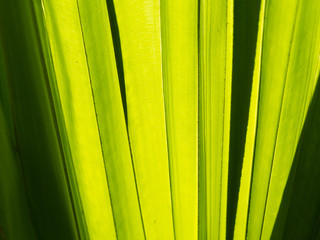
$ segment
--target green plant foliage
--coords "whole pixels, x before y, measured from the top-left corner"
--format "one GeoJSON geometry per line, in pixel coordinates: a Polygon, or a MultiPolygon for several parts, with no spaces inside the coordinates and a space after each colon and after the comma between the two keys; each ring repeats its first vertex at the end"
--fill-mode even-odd
{"type": "Polygon", "coordinates": [[[179,1],[166,0],[168,1],[161,1],[161,25],[162,57],[163,77],[167,138],[171,187],[172,206],[175,236],[178,239],[196,238],[198,233],[198,127],[198,9],[198,3],[195,1],[189,1],[183,4],[179,1]]]}
{"type": "Polygon", "coordinates": [[[313,30],[306,33],[304,23],[310,21],[311,24],[317,24],[319,5],[310,1],[298,1],[289,6],[283,5],[279,2],[267,1],[261,3],[261,13],[266,16],[260,20],[260,30],[261,36],[260,43],[258,38],[258,46],[261,50],[260,55],[256,55],[256,61],[253,88],[251,111],[253,121],[251,125],[249,116],[248,133],[246,147],[243,172],[242,176],[243,186],[240,186],[238,224],[236,230],[242,228],[239,238],[244,236],[246,230],[248,238],[269,239],[271,235],[275,219],[277,215],[285,186],[289,175],[307,110],[312,96],[319,71],[318,63],[320,47],[319,42],[319,31],[316,26],[310,28],[313,30]],[[283,22],[274,21],[285,12],[287,14],[283,22]],[[241,202],[245,197],[249,212],[244,211],[245,207],[241,202]],[[248,226],[240,224],[245,218],[248,213],[248,226]],[[272,36],[281,33],[281,41],[272,36]],[[310,46],[307,50],[301,46],[310,46]],[[307,67],[301,68],[301,64],[307,67]],[[246,189],[242,193],[242,187],[246,189]],[[248,196],[250,200],[250,206],[248,202],[248,196]]]}
{"type": "Polygon", "coordinates": [[[4,63],[5,74],[1,81],[7,81],[0,86],[7,85],[9,94],[8,102],[1,99],[1,109],[7,109],[1,113],[1,167],[2,175],[1,184],[2,188],[1,195],[1,223],[3,235],[10,239],[58,239],[62,236],[68,239],[78,239],[78,226],[73,211],[74,207],[70,192],[70,185],[65,170],[65,160],[57,127],[48,80],[48,72],[50,71],[45,64],[45,53],[48,49],[43,45],[41,33],[38,27],[41,23],[35,24],[36,14],[36,9],[32,1],[6,2],[1,1],[1,45],[4,63]],[[12,111],[11,116],[3,116],[4,113],[8,114],[8,108],[12,111]],[[6,122],[12,120],[12,129],[6,122]]]}
{"type": "Polygon", "coordinates": [[[310,105],[298,146],[289,178],[284,194],[284,199],[282,202],[273,232],[272,239],[278,239],[282,238],[287,239],[320,239],[316,237],[319,231],[319,219],[320,187],[316,183],[320,174],[319,161],[314,161],[314,159],[318,159],[319,139],[319,122],[320,118],[319,111],[320,104],[319,103],[320,86],[318,81],[313,99],[310,105]],[[308,204],[304,204],[307,200],[308,204]],[[295,229],[295,231],[291,231],[291,229],[295,229]]]}
{"type": "Polygon", "coordinates": [[[231,86],[233,38],[233,1],[200,1],[199,54],[199,122],[199,165],[201,178],[199,183],[200,219],[200,223],[199,238],[218,239],[225,239],[226,235],[227,203],[227,195],[229,150],[230,120],[231,102],[231,86]]]}
{"type": "Polygon", "coordinates": [[[24,0],[8,1],[0,0],[0,240],[38,240],[170,239],[250,240],[263,239],[320,239],[320,153],[319,123],[320,115],[320,2],[313,0],[260,0],[186,0],[24,0]]]}

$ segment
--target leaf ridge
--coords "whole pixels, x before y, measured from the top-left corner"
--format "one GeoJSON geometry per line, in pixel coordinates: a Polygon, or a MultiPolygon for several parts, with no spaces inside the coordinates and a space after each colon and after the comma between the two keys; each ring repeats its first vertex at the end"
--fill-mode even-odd
{"type": "MultiPolygon", "coordinates": [[[[91,92],[94,109],[96,121],[96,125],[97,125],[99,139],[101,152],[104,166],[108,189],[110,189],[108,176],[107,172],[107,168],[105,162],[105,157],[102,142],[99,123],[98,116],[96,108],[95,98],[94,94],[92,81],[88,59],[87,51],[86,46],[81,20],[81,16],[80,11],[79,4],[78,0],[76,0],[77,10],[79,18],[80,27],[82,40],[84,47],[84,49],[86,64],[88,72],[88,76],[90,81],[91,92]]],[[[108,191],[110,200],[112,214],[116,238],[117,239],[118,239],[118,235],[116,223],[114,214],[113,203],[111,193],[112,192],[108,191]]]]}

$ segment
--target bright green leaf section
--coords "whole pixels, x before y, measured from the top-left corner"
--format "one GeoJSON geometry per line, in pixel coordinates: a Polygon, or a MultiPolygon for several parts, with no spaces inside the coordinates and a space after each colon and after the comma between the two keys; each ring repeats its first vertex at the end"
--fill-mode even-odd
{"type": "Polygon", "coordinates": [[[79,0],[79,6],[84,42],[86,50],[88,66],[93,92],[95,108],[105,164],[107,173],[112,206],[117,234],[117,239],[144,239],[144,233],[135,182],[135,178],[131,159],[126,126],[120,91],[112,40],[107,9],[106,0],[94,1],[79,0]]]}
{"type": "Polygon", "coordinates": [[[44,0],[43,5],[52,54],[63,113],[65,118],[66,128],[70,144],[70,149],[73,161],[76,177],[79,187],[79,192],[83,207],[83,213],[85,217],[89,235],[93,239],[116,239],[116,234],[107,178],[103,153],[103,149],[99,133],[99,127],[96,116],[96,110],[91,81],[86,51],[83,39],[83,35],[77,1],[73,0],[58,1],[44,0]]]}
{"type": "Polygon", "coordinates": [[[206,176],[200,180],[200,197],[199,201],[200,207],[199,219],[200,223],[199,239],[226,239],[227,192],[228,176],[229,146],[230,120],[231,90],[233,36],[233,1],[208,0],[200,1],[200,20],[199,39],[200,43],[199,56],[200,65],[199,90],[199,119],[200,123],[199,130],[200,143],[199,148],[199,163],[200,165],[199,174],[206,176]]]}
{"type": "Polygon", "coordinates": [[[198,67],[198,1],[165,0],[161,2],[161,29],[162,51],[163,77],[167,133],[171,183],[172,199],[174,219],[175,235],[176,239],[197,239],[198,230],[198,155],[198,67]]]}
{"type": "Polygon", "coordinates": [[[160,4],[159,0],[144,0],[140,1],[124,0],[116,0],[114,4],[119,29],[123,61],[127,106],[128,124],[128,128],[139,195],[143,220],[147,239],[173,239],[174,235],[173,227],[170,188],[169,168],[165,120],[165,111],[163,93],[161,52],[160,25],[160,4]]]}

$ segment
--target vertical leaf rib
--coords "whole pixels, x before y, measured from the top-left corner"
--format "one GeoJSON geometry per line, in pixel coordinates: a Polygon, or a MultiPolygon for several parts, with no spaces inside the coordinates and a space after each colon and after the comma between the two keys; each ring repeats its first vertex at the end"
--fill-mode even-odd
{"type": "Polygon", "coordinates": [[[200,1],[200,54],[199,58],[200,62],[200,93],[199,97],[200,105],[200,127],[199,131],[200,141],[200,164],[205,164],[205,170],[199,173],[205,172],[206,178],[205,183],[200,181],[200,184],[205,184],[206,188],[200,187],[206,193],[200,193],[200,197],[205,197],[206,201],[200,200],[206,203],[206,207],[202,207],[201,211],[206,211],[206,214],[200,213],[200,217],[207,218],[203,222],[206,226],[200,226],[199,237],[206,237],[209,239],[224,239],[226,235],[227,188],[228,178],[229,145],[230,123],[231,88],[233,37],[233,1],[200,1]]]}
{"type": "Polygon", "coordinates": [[[165,0],[161,2],[161,28],[162,56],[164,95],[166,116],[166,123],[170,172],[175,235],[175,239],[196,239],[197,235],[198,215],[198,123],[198,19],[198,5],[197,1],[165,0]]]}

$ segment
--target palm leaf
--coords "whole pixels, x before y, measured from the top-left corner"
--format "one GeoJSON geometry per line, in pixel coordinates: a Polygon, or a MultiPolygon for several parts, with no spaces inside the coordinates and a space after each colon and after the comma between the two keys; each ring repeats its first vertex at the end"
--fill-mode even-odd
{"type": "Polygon", "coordinates": [[[115,12],[117,17],[123,60],[124,77],[126,94],[128,123],[128,132],[132,151],[132,155],[136,177],[143,221],[145,230],[145,234],[147,238],[157,238],[172,239],[174,235],[173,231],[171,198],[169,172],[167,142],[162,77],[161,49],[160,32],[160,3],[156,0],[134,1],[121,0],[123,1],[115,1],[115,12]]]}
{"type": "Polygon", "coordinates": [[[1,150],[2,154],[1,159],[3,177],[1,181],[2,188],[1,197],[3,205],[1,203],[1,223],[5,228],[1,234],[3,238],[7,237],[13,239],[58,239],[62,232],[65,238],[78,239],[79,227],[73,211],[74,207],[70,191],[70,184],[65,173],[65,158],[62,152],[59,134],[57,130],[56,113],[53,108],[53,100],[49,88],[49,70],[46,65],[47,49],[40,31],[41,21],[34,22],[37,18],[37,5],[29,1],[7,2],[1,1],[1,52],[5,71],[1,86],[7,86],[9,96],[1,99],[1,140],[3,144],[1,150]],[[12,24],[22,28],[12,28],[12,24]],[[13,19],[13,22],[8,22],[7,19],[13,19]]]}
{"type": "MultiPolygon", "coordinates": [[[[280,2],[267,1],[261,3],[261,30],[261,54],[256,55],[256,79],[253,83],[253,91],[257,85],[257,88],[252,94],[252,119],[256,119],[257,123],[249,124],[248,132],[251,136],[247,142],[248,154],[245,158],[245,162],[248,161],[248,167],[243,167],[243,187],[247,189],[242,194],[240,186],[240,199],[248,197],[248,184],[253,170],[250,191],[250,206],[247,199],[245,204],[249,207],[248,238],[256,238],[269,239],[273,228],[274,222],[278,212],[284,189],[289,174],[306,113],[307,107],[313,94],[316,79],[319,73],[317,62],[319,53],[318,34],[313,31],[304,32],[304,22],[314,22],[316,30],[318,5],[313,5],[307,1],[297,1],[288,7],[280,2]],[[285,11],[286,16],[280,24],[277,20],[285,11]],[[312,50],[301,49],[302,42],[308,45],[312,50]],[[282,36],[281,41],[271,36],[278,33],[282,36]],[[314,11],[310,12],[303,8],[311,7],[314,11]],[[273,113],[269,114],[271,109],[273,113]]],[[[238,206],[240,223],[246,214],[245,206],[238,206]]],[[[238,224],[241,229],[243,237],[246,226],[238,224]]]]}
{"type": "Polygon", "coordinates": [[[18,0],[13,2],[0,0],[0,239],[248,239],[318,239],[320,235],[319,226],[319,187],[315,182],[319,181],[318,138],[320,48],[320,2],[311,0],[263,0],[259,1],[245,0],[229,1],[215,0],[189,1],[172,0],[108,1],[66,0],[18,0]]]}
{"type": "Polygon", "coordinates": [[[199,59],[200,63],[199,94],[199,122],[199,133],[200,141],[199,145],[200,179],[200,224],[199,237],[211,239],[225,239],[226,233],[227,196],[229,145],[230,123],[231,85],[232,64],[233,8],[233,1],[200,1],[200,40],[199,59]]]}
{"type": "Polygon", "coordinates": [[[177,239],[197,238],[198,229],[197,223],[198,215],[198,90],[198,37],[197,33],[198,21],[197,2],[193,1],[183,2],[178,0],[174,1],[161,1],[161,22],[162,62],[166,123],[167,138],[171,186],[171,192],[175,237],[177,239]]]}

